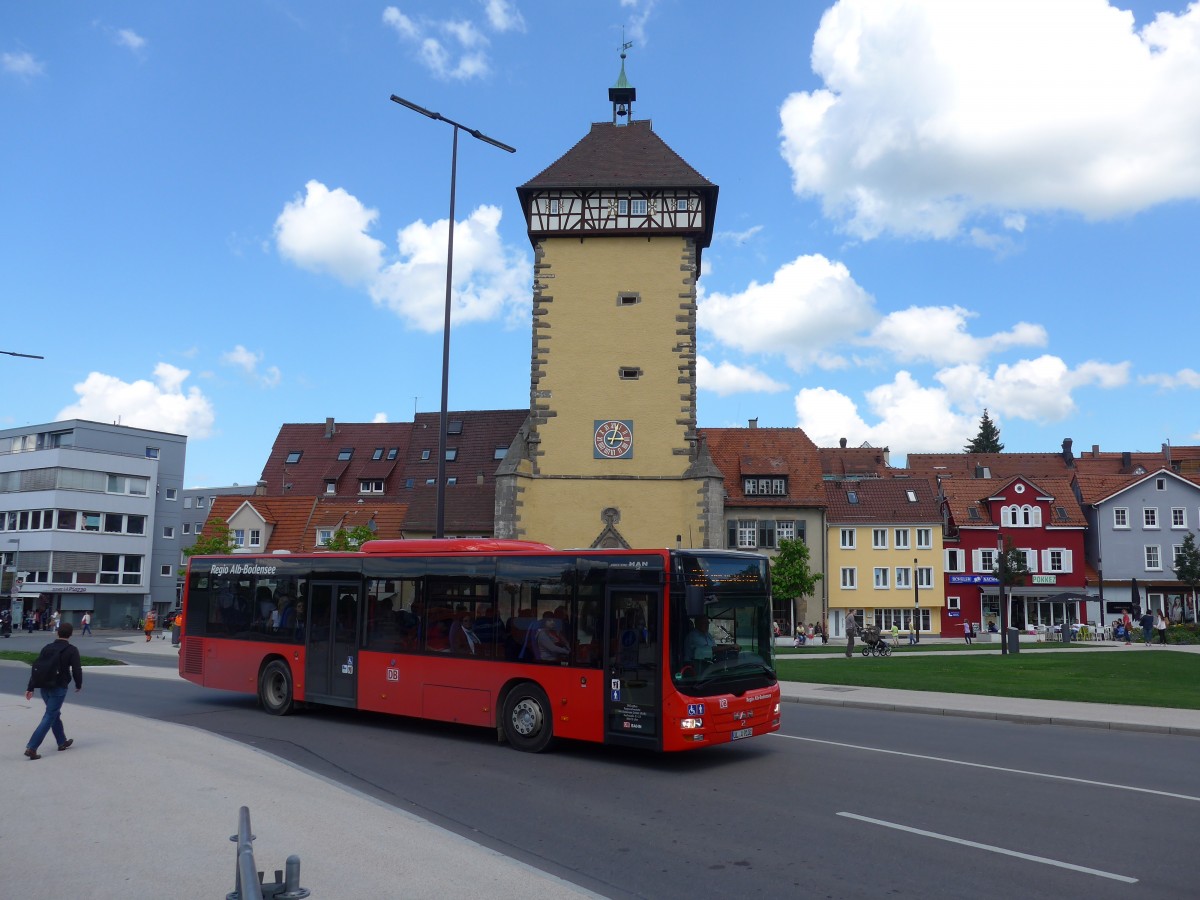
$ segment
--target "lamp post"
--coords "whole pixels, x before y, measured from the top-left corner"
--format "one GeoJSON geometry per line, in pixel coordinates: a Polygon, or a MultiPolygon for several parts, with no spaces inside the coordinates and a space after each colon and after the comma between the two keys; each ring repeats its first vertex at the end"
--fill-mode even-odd
{"type": "Polygon", "coordinates": [[[390,100],[434,120],[445,122],[453,127],[448,234],[441,389],[441,395],[436,496],[436,521],[434,538],[444,538],[445,496],[445,464],[448,412],[449,351],[450,337],[454,231],[455,223],[456,177],[458,134],[461,129],[479,140],[511,153],[516,153],[514,148],[450,119],[393,94],[390,100]]]}
{"type": "Polygon", "coordinates": [[[914,597],[914,609],[913,632],[915,638],[915,642],[919,644],[920,636],[920,619],[919,590],[918,559],[914,557],[913,575],[914,597]]]}
{"type": "Polygon", "coordinates": [[[1000,611],[1000,628],[1001,654],[1005,656],[1008,652],[1007,645],[1008,641],[1007,624],[1007,604],[1006,561],[1003,538],[1002,534],[998,532],[997,539],[997,569],[999,576],[998,590],[1000,611]]]}
{"type": "Polygon", "coordinates": [[[19,567],[20,538],[7,539],[7,543],[16,545],[13,561],[13,574],[10,583],[8,598],[8,602],[10,613],[12,610],[19,567]]]}

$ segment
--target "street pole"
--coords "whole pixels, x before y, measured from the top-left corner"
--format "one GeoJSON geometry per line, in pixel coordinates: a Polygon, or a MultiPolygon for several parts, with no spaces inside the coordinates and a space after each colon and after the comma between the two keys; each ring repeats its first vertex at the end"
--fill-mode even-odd
{"type": "Polygon", "coordinates": [[[7,543],[16,545],[13,561],[13,573],[10,582],[8,600],[10,613],[12,612],[14,599],[15,599],[16,583],[19,573],[19,565],[20,539],[8,539],[7,543]]]}
{"type": "Polygon", "coordinates": [[[999,584],[998,589],[1000,612],[1000,625],[1001,655],[1007,655],[1008,651],[1007,645],[1008,641],[1007,626],[1007,596],[1006,571],[1003,536],[998,531],[997,542],[999,584]]]}
{"type": "Polygon", "coordinates": [[[918,559],[914,557],[913,576],[914,598],[914,608],[913,633],[915,637],[915,642],[919,644],[920,636],[920,617],[919,594],[918,559]]]}
{"type": "Polygon", "coordinates": [[[436,495],[436,520],[434,538],[444,538],[445,502],[445,464],[448,422],[448,392],[454,234],[455,224],[456,180],[458,134],[461,129],[479,140],[514,154],[516,149],[477,131],[393,94],[390,100],[432,119],[445,122],[453,127],[448,234],[441,388],[436,495]]]}

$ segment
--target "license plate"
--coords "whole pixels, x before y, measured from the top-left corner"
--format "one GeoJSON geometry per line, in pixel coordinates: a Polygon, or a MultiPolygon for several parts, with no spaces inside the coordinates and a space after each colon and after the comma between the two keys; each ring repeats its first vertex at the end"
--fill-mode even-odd
{"type": "Polygon", "coordinates": [[[752,736],[753,732],[753,728],[744,728],[732,732],[731,736],[731,740],[736,740],[752,736]]]}

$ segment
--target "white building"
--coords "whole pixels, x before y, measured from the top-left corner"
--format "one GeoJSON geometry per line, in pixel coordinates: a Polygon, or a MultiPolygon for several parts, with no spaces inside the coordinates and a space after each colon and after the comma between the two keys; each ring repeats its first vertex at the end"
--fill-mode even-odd
{"type": "Polygon", "coordinates": [[[153,609],[162,612],[176,605],[182,487],[187,436],[79,420],[0,430],[0,557],[3,561],[5,599],[11,597],[15,625],[26,610],[61,611],[64,620],[77,624],[84,611],[92,611],[95,627],[119,627],[153,609]]]}

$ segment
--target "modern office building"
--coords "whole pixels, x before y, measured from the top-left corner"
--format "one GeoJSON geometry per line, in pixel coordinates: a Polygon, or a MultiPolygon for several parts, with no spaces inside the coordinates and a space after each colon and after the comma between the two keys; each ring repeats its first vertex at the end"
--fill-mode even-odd
{"type": "Polygon", "coordinates": [[[64,620],[77,624],[84,611],[91,611],[95,627],[119,627],[134,622],[151,609],[162,612],[176,605],[182,487],[187,436],[82,420],[71,420],[0,430],[0,557],[3,561],[5,599],[11,600],[15,623],[29,610],[45,616],[60,610],[64,620]]]}

